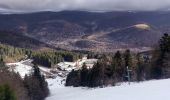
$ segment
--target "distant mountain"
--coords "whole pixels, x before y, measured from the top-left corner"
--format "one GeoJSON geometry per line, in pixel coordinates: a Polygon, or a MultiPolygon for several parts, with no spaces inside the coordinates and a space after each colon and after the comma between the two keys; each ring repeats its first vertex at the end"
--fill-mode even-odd
{"type": "Polygon", "coordinates": [[[125,44],[130,45],[135,47],[146,46],[144,47],[154,46],[154,45],[160,38],[160,37],[162,34],[159,30],[155,29],[152,27],[146,24],[136,24],[138,25],[134,25],[120,30],[107,34],[105,38],[106,38],[111,41],[119,41],[124,43],[125,44]]]}
{"type": "Polygon", "coordinates": [[[56,47],[57,48],[76,50],[84,50],[105,51],[113,51],[119,49],[125,49],[129,48],[134,49],[149,48],[156,44],[164,32],[170,32],[170,12],[167,11],[163,12],[109,12],[97,13],[93,12],[73,11],[64,11],[60,12],[44,12],[24,14],[0,14],[0,30],[5,30],[13,32],[20,33],[24,36],[31,38],[56,47]]]}
{"type": "Polygon", "coordinates": [[[11,32],[4,31],[0,31],[0,43],[5,44],[6,44],[17,47],[26,48],[37,49],[45,47],[48,47],[48,45],[46,44],[31,38],[27,37],[28,36],[23,36],[22,34],[11,32]]]}
{"type": "MultiPolygon", "coordinates": [[[[132,48],[136,50],[137,49],[142,49],[143,51],[142,47],[152,47],[157,43],[162,35],[162,33],[158,30],[157,30],[150,26],[146,24],[137,24],[135,25],[120,29],[111,31],[112,32],[105,32],[95,33],[87,36],[82,39],[72,42],[75,48],[76,47],[80,49],[84,49],[96,51],[100,51],[100,50],[104,51],[117,50],[121,48],[127,49],[128,48],[132,48]]],[[[149,48],[147,48],[148,51],[149,48]]]]}

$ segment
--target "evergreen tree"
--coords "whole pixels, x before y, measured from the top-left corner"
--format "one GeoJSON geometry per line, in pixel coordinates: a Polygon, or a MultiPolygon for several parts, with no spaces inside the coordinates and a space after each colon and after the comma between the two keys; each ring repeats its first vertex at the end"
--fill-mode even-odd
{"type": "Polygon", "coordinates": [[[168,34],[164,34],[164,35],[160,40],[160,46],[161,56],[164,56],[166,53],[170,52],[170,36],[168,34]]]}
{"type": "Polygon", "coordinates": [[[108,63],[110,62],[106,62],[106,59],[102,60],[104,59],[100,59],[93,67],[90,71],[88,77],[89,81],[89,85],[90,87],[94,87],[101,86],[101,87],[109,85],[114,85],[114,81],[115,82],[113,78],[113,71],[111,69],[111,64],[108,63]]]}
{"type": "Polygon", "coordinates": [[[161,38],[160,43],[160,52],[161,50],[160,54],[161,52],[160,56],[159,61],[160,59],[160,65],[162,66],[161,70],[162,68],[162,74],[164,78],[169,78],[170,76],[170,63],[169,65],[170,61],[170,53],[169,55],[170,51],[170,36],[167,34],[163,34],[165,35],[161,38]]]}
{"type": "Polygon", "coordinates": [[[143,61],[142,56],[141,58],[140,54],[137,54],[137,58],[136,56],[137,61],[137,65],[136,68],[137,66],[136,71],[137,77],[137,81],[142,81],[146,79],[146,75],[145,77],[146,73],[146,69],[145,66],[146,66],[143,61]]]}
{"type": "MultiPolygon", "coordinates": [[[[134,67],[132,63],[133,61],[132,60],[132,56],[130,50],[126,50],[124,54],[125,70],[126,69],[125,73],[127,73],[125,75],[126,77],[130,77],[131,81],[132,79],[135,80],[135,74],[137,74],[133,71],[135,71],[134,67]],[[128,71],[131,70],[130,75],[131,76],[128,76],[128,71]],[[127,68],[128,68],[128,69],[127,70],[127,68]]],[[[126,78],[125,78],[126,80],[128,79],[126,78]]]]}
{"type": "Polygon", "coordinates": [[[0,86],[0,100],[17,100],[15,94],[13,93],[15,92],[11,90],[10,86],[6,84],[7,85],[0,86]]]}
{"type": "Polygon", "coordinates": [[[103,74],[103,70],[101,65],[99,61],[93,66],[94,67],[90,70],[88,78],[88,83],[89,87],[93,87],[102,86],[103,84],[103,76],[102,78],[103,74]]]}
{"type": "Polygon", "coordinates": [[[4,67],[5,65],[5,64],[2,57],[1,59],[0,57],[0,67],[4,67]]]}
{"type": "Polygon", "coordinates": [[[114,56],[113,59],[113,65],[112,63],[114,75],[116,81],[123,81],[123,76],[125,71],[125,67],[123,65],[122,55],[121,55],[120,51],[117,51],[114,56]]]}
{"type": "Polygon", "coordinates": [[[38,79],[42,78],[41,77],[41,73],[39,68],[37,64],[34,64],[33,69],[33,76],[37,78],[38,79]]]}
{"type": "Polygon", "coordinates": [[[168,34],[164,34],[164,35],[160,40],[159,46],[158,50],[155,51],[157,51],[153,56],[153,63],[151,69],[151,77],[154,78],[158,79],[161,78],[169,78],[170,76],[170,68],[169,64],[170,54],[169,56],[170,50],[170,36],[168,34]]]}
{"type": "Polygon", "coordinates": [[[76,87],[81,86],[80,72],[79,70],[72,70],[67,76],[66,80],[66,84],[64,85],[68,86],[72,86],[76,87]]]}
{"type": "Polygon", "coordinates": [[[132,57],[130,51],[131,50],[126,50],[124,54],[125,66],[125,67],[130,66],[128,67],[132,67],[132,57]]]}
{"type": "Polygon", "coordinates": [[[88,70],[86,64],[84,63],[80,72],[81,86],[87,86],[87,83],[88,79],[87,81],[88,74],[88,70]]]}
{"type": "Polygon", "coordinates": [[[41,74],[39,67],[35,64],[33,67],[33,71],[32,75],[28,76],[26,75],[24,79],[24,84],[28,91],[28,94],[31,99],[32,100],[44,100],[46,96],[47,97],[49,93],[48,85],[46,81],[45,82],[45,77],[42,75],[41,74]]]}

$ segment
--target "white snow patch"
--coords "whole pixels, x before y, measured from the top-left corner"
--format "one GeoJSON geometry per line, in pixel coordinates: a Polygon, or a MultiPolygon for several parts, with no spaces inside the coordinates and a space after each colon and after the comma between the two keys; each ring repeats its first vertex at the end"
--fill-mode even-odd
{"type": "Polygon", "coordinates": [[[30,74],[32,70],[32,67],[23,63],[28,62],[32,62],[32,60],[31,59],[27,59],[29,60],[22,61],[15,63],[8,63],[5,65],[9,66],[9,70],[13,71],[20,74],[20,75],[23,79],[26,74],[30,74]]]}
{"type": "Polygon", "coordinates": [[[169,96],[170,86],[169,88],[170,83],[170,79],[166,79],[164,80],[155,80],[144,82],[138,83],[134,83],[131,85],[124,84],[124,85],[112,87],[100,88],[90,89],[86,88],[82,88],[64,87],[58,87],[57,83],[50,86],[49,86],[51,93],[51,95],[45,100],[163,100],[170,100],[170,94],[169,96]]]}
{"type": "Polygon", "coordinates": [[[79,69],[83,66],[84,62],[86,64],[88,68],[92,68],[93,66],[97,61],[97,59],[87,59],[87,57],[83,57],[83,58],[78,60],[75,62],[61,62],[57,64],[57,67],[61,69],[62,70],[71,71],[73,69],[79,69]]]}

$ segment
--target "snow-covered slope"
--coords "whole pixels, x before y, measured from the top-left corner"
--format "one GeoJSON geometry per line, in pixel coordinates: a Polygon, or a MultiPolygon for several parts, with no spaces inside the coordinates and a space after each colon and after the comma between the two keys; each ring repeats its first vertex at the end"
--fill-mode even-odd
{"type": "MultiPolygon", "coordinates": [[[[47,75],[50,74],[54,75],[56,77],[50,78],[48,78],[47,81],[50,89],[50,93],[49,97],[46,98],[46,100],[170,100],[170,94],[169,96],[170,86],[170,79],[160,80],[155,80],[138,83],[133,83],[130,85],[129,85],[126,83],[123,84],[119,86],[102,88],[88,89],[90,88],[83,88],[79,87],[79,88],[70,87],[66,87],[64,86],[65,82],[65,77],[68,72],[66,71],[61,71],[63,70],[58,71],[57,69],[50,69],[42,67],[40,67],[40,69],[42,73],[47,75]],[[55,72],[56,70],[56,73],[52,73],[51,70],[55,72]]],[[[25,74],[29,74],[32,68],[30,64],[31,60],[27,60],[16,63],[11,63],[6,65],[10,66],[10,69],[16,71],[14,72],[19,72],[22,77],[26,76],[25,75],[25,74]]]]}
{"type": "MultiPolygon", "coordinates": [[[[13,71],[20,74],[20,75],[23,79],[26,74],[28,75],[31,74],[32,70],[33,72],[33,68],[32,65],[33,67],[32,60],[30,59],[28,59],[26,60],[14,63],[8,63],[6,64],[9,68],[10,71],[13,71]]],[[[40,68],[41,74],[42,74],[47,78],[52,77],[50,78],[54,78],[60,75],[60,76],[64,75],[62,76],[66,76],[64,71],[60,71],[56,69],[58,68],[53,69],[55,68],[48,68],[40,66],[37,66],[40,68]]]]}
{"type": "Polygon", "coordinates": [[[66,87],[58,86],[55,82],[50,86],[51,94],[46,100],[170,100],[170,94],[169,96],[170,86],[170,79],[165,79],[167,80],[156,80],[139,83],[134,83],[131,85],[124,84],[124,85],[114,87],[100,88],[93,89],[81,88],[66,87]]]}
{"type": "Polygon", "coordinates": [[[26,64],[26,62],[31,62],[33,61],[29,59],[27,60],[14,63],[8,63],[5,65],[9,66],[9,70],[19,73],[22,78],[24,78],[25,75],[30,73],[32,71],[32,67],[31,66],[26,64]]]}

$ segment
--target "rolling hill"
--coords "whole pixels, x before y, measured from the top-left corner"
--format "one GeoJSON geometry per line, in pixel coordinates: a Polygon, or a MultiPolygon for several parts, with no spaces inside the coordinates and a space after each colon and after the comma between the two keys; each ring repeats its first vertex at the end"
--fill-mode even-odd
{"type": "Polygon", "coordinates": [[[48,45],[44,43],[34,39],[30,38],[19,33],[11,32],[4,31],[0,31],[0,43],[9,45],[22,48],[34,49],[38,49],[44,47],[49,47],[48,45]]]}
{"type": "Polygon", "coordinates": [[[11,31],[9,32],[19,33],[23,36],[27,37],[58,48],[70,50],[88,50],[99,51],[107,51],[111,52],[120,49],[120,50],[129,48],[133,50],[133,49],[141,51],[141,48],[150,48],[157,43],[159,38],[166,32],[170,32],[170,23],[169,19],[170,15],[170,12],[166,11],[148,12],[105,12],[99,13],[95,12],[75,11],[63,11],[61,12],[40,12],[36,13],[18,14],[0,14],[0,30],[11,31]]]}

